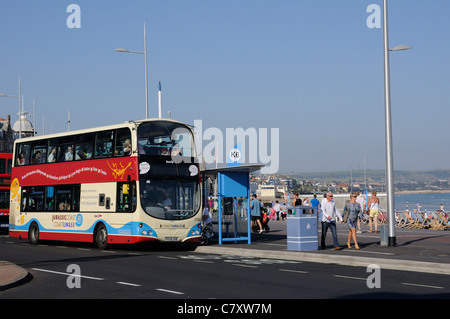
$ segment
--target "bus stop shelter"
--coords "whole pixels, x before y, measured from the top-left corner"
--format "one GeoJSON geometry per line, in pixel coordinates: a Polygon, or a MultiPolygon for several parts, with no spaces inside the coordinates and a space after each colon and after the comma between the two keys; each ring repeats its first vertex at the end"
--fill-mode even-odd
{"type": "Polygon", "coordinates": [[[246,241],[251,245],[250,208],[250,173],[261,169],[265,165],[246,165],[211,169],[202,171],[202,175],[204,195],[205,199],[212,198],[216,198],[218,207],[217,222],[214,216],[213,223],[218,223],[218,238],[220,246],[224,242],[231,242],[246,241]]]}

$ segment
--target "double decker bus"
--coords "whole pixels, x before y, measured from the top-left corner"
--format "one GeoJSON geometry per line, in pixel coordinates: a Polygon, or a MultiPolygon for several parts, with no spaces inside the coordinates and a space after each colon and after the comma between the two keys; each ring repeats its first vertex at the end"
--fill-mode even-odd
{"type": "Polygon", "coordinates": [[[12,153],[0,153],[0,229],[7,229],[9,225],[9,213],[10,191],[11,180],[12,158],[12,153]]]}
{"type": "Polygon", "coordinates": [[[159,119],[150,119],[139,121],[130,121],[117,125],[30,138],[15,140],[11,188],[10,228],[9,233],[11,237],[26,238],[34,245],[41,240],[58,240],[96,243],[99,248],[104,249],[110,244],[127,244],[152,241],[161,242],[199,242],[201,237],[201,213],[202,197],[199,166],[196,159],[196,153],[192,128],[185,124],[173,120],[159,119]]]}

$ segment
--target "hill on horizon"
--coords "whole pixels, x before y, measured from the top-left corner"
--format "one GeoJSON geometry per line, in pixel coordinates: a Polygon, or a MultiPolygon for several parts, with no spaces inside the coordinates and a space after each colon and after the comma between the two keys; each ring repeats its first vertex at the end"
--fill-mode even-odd
{"type": "MultiPolygon", "coordinates": [[[[435,169],[431,170],[394,170],[394,176],[395,182],[409,182],[413,181],[420,182],[427,182],[450,181],[450,169],[435,169]]],[[[356,182],[364,182],[364,170],[353,170],[352,173],[348,169],[347,171],[325,172],[312,172],[308,173],[302,172],[282,173],[277,175],[283,175],[306,180],[328,180],[343,181],[347,183],[350,179],[350,174],[352,174],[352,179],[356,182]]],[[[367,180],[380,181],[385,179],[385,169],[374,169],[376,170],[368,169],[366,173],[367,180]]]]}

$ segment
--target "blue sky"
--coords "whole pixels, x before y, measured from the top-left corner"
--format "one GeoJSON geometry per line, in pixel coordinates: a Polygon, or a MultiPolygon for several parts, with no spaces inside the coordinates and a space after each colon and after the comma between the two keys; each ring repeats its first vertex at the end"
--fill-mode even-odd
{"type": "MultiPolygon", "coordinates": [[[[163,116],[170,110],[173,118],[191,124],[196,120],[203,120],[203,127],[232,128],[280,128],[280,172],[305,172],[362,169],[365,156],[367,169],[383,169],[385,165],[383,42],[383,29],[369,29],[366,24],[368,4],[377,4],[382,8],[382,0],[265,0],[190,0],[142,1],[70,0],[23,1],[1,0],[0,8],[0,93],[17,95],[19,74],[21,78],[25,109],[31,113],[33,98],[36,104],[37,131],[42,134],[45,119],[45,133],[66,131],[67,111],[71,110],[71,126],[73,130],[142,119],[145,114],[143,55],[114,52],[115,48],[143,51],[143,25],[147,30],[150,117],[157,117],[157,88],[160,80],[163,88],[163,116]],[[71,29],[66,26],[67,6],[73,2],[81,7],[81,29],[71,29]]],[[[450,21],[448,17],[450,2],[443,0],[424,1],[390,0],[389,5],[390,48],[400,44],[410,45],[414,50],[394,52],[390,54],[394,169],[425,169],[450,168],[450,145],[448,129],[450,114],[450,21]]],[[[16,98],[0,98],[0,118],[10,114],[16,120],[18,105],[16,98]]]]}

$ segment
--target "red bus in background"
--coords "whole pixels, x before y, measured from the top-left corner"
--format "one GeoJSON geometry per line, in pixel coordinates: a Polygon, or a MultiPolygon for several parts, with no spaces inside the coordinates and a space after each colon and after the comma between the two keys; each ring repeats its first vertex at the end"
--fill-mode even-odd
{"type": "Polygon", "coordinates": [[[11,179],[12,163],[12,159],[13,153],[0,153],[0,229],[8,228],[9,224],[9,213],[10,191],[11,179]]]}

